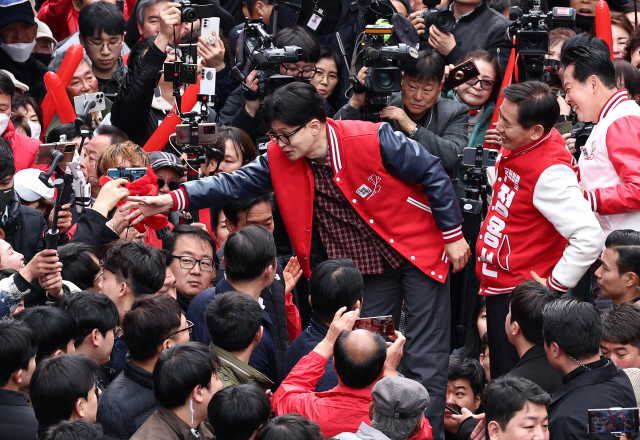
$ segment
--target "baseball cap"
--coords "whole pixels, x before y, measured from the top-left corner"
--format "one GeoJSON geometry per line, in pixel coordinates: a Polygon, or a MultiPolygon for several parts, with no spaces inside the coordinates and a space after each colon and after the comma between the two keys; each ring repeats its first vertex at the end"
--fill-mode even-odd
{"type": "Polygon", "coordinates": [[[149,155],[151,163],[151,167],[155,170],[154,171],[164,167],[169,167],[173,169],[177,172],[180,177],[184,177],[184,165],[180,161],[174,154],[163,152],[150,152],[149,155]]]}
{"type": "Polygon", "coordinates": [[[30,168],[31,169],[24,169],[16,173],[14,177],[14,188],[21,199],[26,201],[31,202],[44,198],[50,200],[54,198],[54,189],[46,186],[39,178],[41,171],[42,170],[30,168]]]}
{"type": "Polygon", "coordinates": [[[29,90],[29,86],[17,80],[13,74],[13,73],[7,70],[1,69],[0,72],[1,72],[7,75],[12,81],[15,87],[16,88],[23,93],[25,93],[29,90]]]}
{"type": "Polygon", "coordinates": [[[37,27],[37,32],[36,39],[41,38],[46,38],[52,42],[54,46],[58,43],[53,36],[52,32],[48,25],[36,18],[35,21],[37,23],[38,29],[37,27]]]}
{"type": "Polygon", "coordinates": [[[430,402],[430,397],[425,387],[421,383],[403,377],[393,376],[381,378],[373,388],[371,393],[373,400],[374,411],[386,417],[403,419],[412,418],[424,413],[430,402]]]}
{"type": "Polygon", "coordinates": [[[0,28],[1,28],[13,22],[21,20],[26,21],[33,25],[35,22],[33,9],[29,0],[0,0],[0,28]]]}

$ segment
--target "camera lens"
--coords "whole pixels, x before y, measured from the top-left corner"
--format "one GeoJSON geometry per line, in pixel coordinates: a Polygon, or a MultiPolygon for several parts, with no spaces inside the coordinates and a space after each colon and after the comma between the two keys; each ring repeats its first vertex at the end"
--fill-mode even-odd
{"type": "Polygon", "coordinates": [[[435,24],[438,29],[444,32],[451,32],[455,25],[455,19],[453,15],[450,11],[440,11],[436,16],[436,20],[435,24]]]}
{"type": "Polygon", "coordinates": [[[382,89],[388,89],[392,88],[395,82],[395,77],[391,73],[382,71],[376,75],[376,82],[378,86],[382,89]]]}
{"type": "Polygon", "coordinates": [[[543,39],[539,37],[536,35],[529,35],[528,39],[527,37],[526,45],[528,49],[541,49],[543,44],[543,39]]]}
{"type": "Polygon", "coordinates": [[[198,14],[195,8],[191,7],[185,7],[182,11],[181,18],[182,22],[190,22],[188,23],[195,22],[198,18],[198,14]]]}

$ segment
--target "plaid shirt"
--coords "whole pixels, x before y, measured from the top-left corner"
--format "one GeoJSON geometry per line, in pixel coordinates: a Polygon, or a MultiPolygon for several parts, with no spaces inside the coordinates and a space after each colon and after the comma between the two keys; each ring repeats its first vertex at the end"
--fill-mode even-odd
{"type": "Polygon", "coordinates": [[[314,220],[329,259],[340,258],[351,259],[362,275],[379,274],[384,272],[383,258],[387,260],[393,268],[397,268],[405,262],[404,258],[380,237],[360,216],[349,203],[333,180],[334,172],[331,165],[329,147],[324,165],[310,160],[313,169],[315,191],[314,198],[314,220]]]}

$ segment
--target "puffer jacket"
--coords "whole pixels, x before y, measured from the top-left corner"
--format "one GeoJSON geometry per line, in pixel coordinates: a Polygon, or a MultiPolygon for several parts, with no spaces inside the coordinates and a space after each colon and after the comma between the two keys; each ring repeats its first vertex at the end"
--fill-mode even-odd
{"type": "Polygon", "coordinates": [[[1,137],[9,142],[12,148],[14,156],[14,160],[17,172],[23,169],[32,168],[37,168],[44,171],[48,170],[48,167],[44,165],[36,166],[35,161],[40,143],[37,139],[33,139],[22,134],[16,132],[14,126],[10,120],[7,127],[7,128],[1,137]]]}
{"type": "Polygon", "coordinates": [[[0,224],[5,233],[5,240],[12,246],[14,250],[24,255],[26,264],[38,253],[45,249],[44,235],[48,227],[45,219],[40,211],[26,206],[21,206],[18,194],[14,192],[14,197],[8,207],[9,213],[7,221],[4,225],[0,224]]]}

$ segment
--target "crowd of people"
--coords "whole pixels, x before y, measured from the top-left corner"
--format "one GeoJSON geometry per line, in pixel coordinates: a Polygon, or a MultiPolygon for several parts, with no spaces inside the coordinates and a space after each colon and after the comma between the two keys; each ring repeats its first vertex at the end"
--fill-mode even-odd
{"type": "MultiPolygon", "coordinates": [[[[527,81],[509,81],[511,7],[527,7],[518,0],[442,0],[436,8],[456,22],[448,32],[433,18],[433,4],[419,0],[296,0],[279,4],[268,0],[199,0],[190,4],[165,0],[5,0],[0,3],[0,439],[321,440],[540,440],[638,438],[640,393],[640,29],[632,0],[610,1],[611,42],[595,37],[596,0],[542,1],[542,11],[558,6],[575,8],[575,24],[549,31],[546,75],[527,81]],[[197,161],[177,144],[172,124],[181,96],[199,85],[178,84],[164,63],[187,60],[215,72],[215,100],[190,109],[202,123],[215,123],[215,142],[200,145],[197,161]],[[372,69],[362,59],[377,56],[362,38],[366,24],[393,25],[385,45],[408,45],[412,60],[399,62],[402,83],[380,108],[371,99],[372,69]],[[257,26],[272,35],[273,48],[298,47],[299,61],[270,66],[285,84],[264,95],[264,71],[239,69],[237,62],[247,56],[246,26],[257,26]],[[496,150],[496,160],[477,170],[461,160],[466,148],[496,150]],[[76,101],[101,92],[102,106],[69,123],[76,101]],[[454,67],[471,58],[478,71],[450,90],[447,85],[454,67]],[[61,165],[50,171],[51,154],[42,144],[72,145],[61,165]],[[219,19],[219,29],[209,35],[209,15],[185,21],[189,5],[219,19]],[[63,174],[74,177],[69,203],[61,203],[63,174]],[[483,197],[465,176],[474,174],[488,195],[483,197]],[[380,317],[394,325],[376,326],[360,320],[380,317]]],[[[267,69],[258,56],[256,69],[267,69]]]]}

